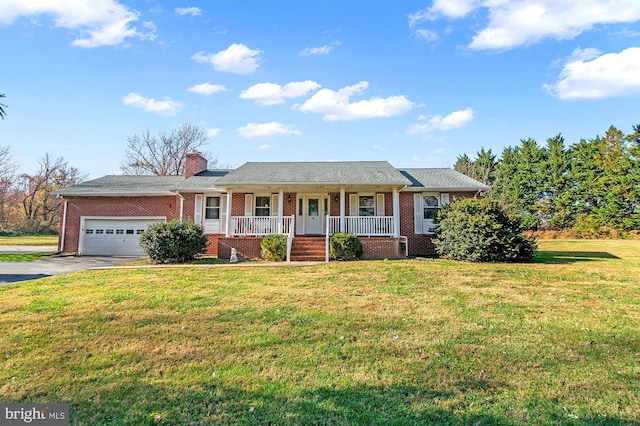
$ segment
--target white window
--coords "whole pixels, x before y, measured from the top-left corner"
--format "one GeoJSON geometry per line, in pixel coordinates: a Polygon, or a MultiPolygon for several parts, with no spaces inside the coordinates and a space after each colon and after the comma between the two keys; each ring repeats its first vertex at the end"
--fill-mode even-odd
{"type": "Polygon", "coordinates": [[[438,210],[440,209],[440,197],[437,195],[423,195],[423,220],[429,220],[434,221],[437,217],[438,210]]]}
{"type": "Polygon", "coordinates": [[[220,219],[220,209],[221,205],[220,201],[220,197],[216,196],[215,197],[206,197],[205,208],[205,219],[216,220],[220,219]]]}
{"type": "Polygon", "coordinates": [[[375,197],[372,195],[360,195],[359,197],[358,212],[358,216],[375,216],[375,197]]]}
{"type": "Polygon", "coordinates": [[[441,207],[449,203],[449,193],[416,193],[414,196],[414,230],[415,234],[426,234],[433,233],[437,226],[437,215],[441,207]]]}
{"type": "Polygon", "coordinates": [[[384,194],[380,193],[376,194],[359,194],[353,193],[349,195],[349,216],[367,216],[365,217],[382,216],[385,214],[385,209],[384,194]]]}
{"type": "Polygon", "coordinates": [[[255,196],[255,216],[270,216],[270,202],[271,196],[255,196]]]}

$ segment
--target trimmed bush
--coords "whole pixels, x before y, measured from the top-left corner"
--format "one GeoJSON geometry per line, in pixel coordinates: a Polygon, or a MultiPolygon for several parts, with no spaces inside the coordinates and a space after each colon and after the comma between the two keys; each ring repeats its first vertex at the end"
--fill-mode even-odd
{"type": "Polygon", "coordinates": [[[361,243],[356,235],[349,233],[335,233],[330,237],[329,248],[329,254],[331,259],[336,260],[355,260],[360,258],[363,253],[363,248],[361,243]]]}
{"type": "Polygon", "coordinates": [[[193,261],[199,253],[203,252],[207,247],[207,238],[204,234],[204,229],[193,222],[173,220],[169,222],[160,222],[152,225],[144,232],[140,235],[140,245],[143,250],[150,258],[154,263],[182,263],[193,261]]]}
{"type": "Polygon", "coordinates": [[[260,244],[261,248],[261,255],[262,259],[279,261],[286,259],[287,247],[287,236],[282,234],[267,234],[263,239],[260,244]]]}
{"type": "Polygon", "coordinates": [[[446,259],[479,262],[527,262],[531,260],[537,248],[536,238],[523,235],[524,226],[521,217],[515,214],[495,200],[487,199],[468,199],[454,203],[440,211],[439,218],[440,222],[434,242],[438,254],[446,259]]]}

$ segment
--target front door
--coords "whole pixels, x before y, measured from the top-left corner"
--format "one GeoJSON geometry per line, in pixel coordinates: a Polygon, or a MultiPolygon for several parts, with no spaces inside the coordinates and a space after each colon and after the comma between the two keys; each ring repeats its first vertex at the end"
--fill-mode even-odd
{"type": "Polygon", "coordinates": [[[323,234],[323,219],[324,215],[323,213],[322,198],[314,196],[305,197],[304,208],[304,234],[323,234]]]}

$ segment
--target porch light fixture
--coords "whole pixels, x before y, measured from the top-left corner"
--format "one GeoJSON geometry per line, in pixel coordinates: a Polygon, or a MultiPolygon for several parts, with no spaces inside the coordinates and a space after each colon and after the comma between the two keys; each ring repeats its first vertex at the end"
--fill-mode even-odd
{"type": "Polygon", "coordinates": [[[339,197],[337,195],[334,197],[334,201],[337,202],[339,201],[339,197]]]}
{"type": "Polygon", "coordinates": [[[290,204],[291,201],[291,195],[288,195],[287,200],[290,204]]]}

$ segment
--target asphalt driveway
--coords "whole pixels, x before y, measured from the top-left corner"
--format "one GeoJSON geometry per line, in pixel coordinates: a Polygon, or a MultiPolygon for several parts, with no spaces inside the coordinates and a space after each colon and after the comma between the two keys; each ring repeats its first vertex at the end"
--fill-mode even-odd
{"type": "MultiPolygon", "coordinates": [[[[21,262],[15,261],[0,261],[0,285],[41,278],[64,273],[80,271],[94,268],[109,267],[129,261],[135,258],[129,257],[83,256],[63,256],[31,261],[25,261],[21,262]]],[[[51,250],[41,247],[24,247],[17,248],[5,246],[0,246],[0,252],[6,253],[15,252],[21,252],[23,253],[31,251],[41,252],[45,251],[55,251],[55,248],[51,250]]]]}

